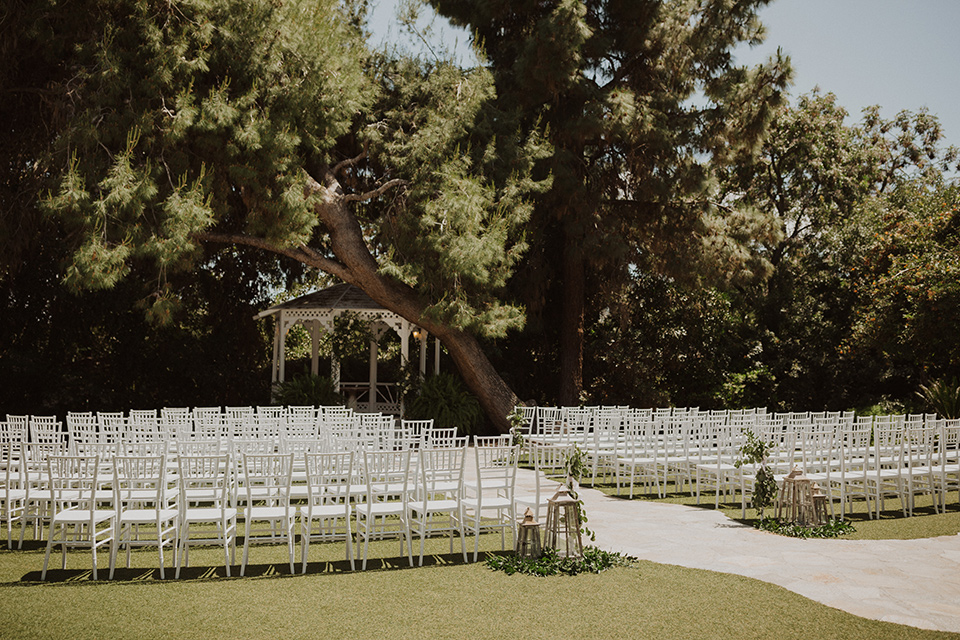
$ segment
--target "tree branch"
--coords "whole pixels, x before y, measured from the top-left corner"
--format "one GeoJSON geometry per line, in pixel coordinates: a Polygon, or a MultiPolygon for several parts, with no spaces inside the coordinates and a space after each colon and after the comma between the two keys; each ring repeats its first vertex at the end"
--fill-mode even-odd
{"type": "Polygon", "coordinates": [[[351,271],[344,265],[320,254],[316,250],[305,245],[295,248],[287,248],[278,246],[262,238],[240,234],[204,232],[194,235],[198,241],[212,243],[230,244],[247,246],[270,252],[287,257],[302,263],[319,269],[329,274],[347,281],[351,271]]]}
{"type": "Polygon", "coordinates": [[[342,170],[355,165],[368,156],[369,141],[365,141],[363,145],[363,151],[355,157],[346,159],[336,164],[331,170],[334,175],[337,175],[342,170]]]}
{"type": "Polygon", "coordinates": [[[376,189],[362,194],[348,194],[342,197],[344,202],[349,202],[366,201],[378,197],[390,189],[397,186],[403,186],[409,183],[405,180],[399,178],[388,181],[376,189]]]}

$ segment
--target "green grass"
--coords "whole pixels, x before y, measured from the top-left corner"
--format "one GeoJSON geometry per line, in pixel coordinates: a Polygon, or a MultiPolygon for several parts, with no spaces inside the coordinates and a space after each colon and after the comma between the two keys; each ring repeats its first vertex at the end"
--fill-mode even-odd
{"type": "MultiPolygon", "coordinates": [[[[388,559],[375,563],[379,570],[348,572],[340,561],[342,544],[315,545],[308,576],[286,575],[285,554],[281,548],[265,546],[254,549],[252,577],[196,579],[218,564],[220,553],[215,549],[200,549],[192,559],[199,570],[190,579],[159,581],[150,569],[156,557],[150,550],[135,553],[138,570],[124,571],[116,581],[63,581],[82,576],[89,567],[89,553],[69,553],[68,573],[54,572],[52,584],[35,582],[44,558],[39,544],[23,551],[0,551],[0,638],[219,638],[372,637],[388,633],[397,638],[731,638],[868,638],[872,640],[958,637],[860,618],[814,602],[779,587],[742,577],[640,561],[633,568],[615,568],[602,573],[542,578],[493,572],[482,563],[463,563],[459,554],[449,555],[446,540],[430,540],[430,567],[409,569],[405,559],[393,558],[399,547],[393,542],[377,543],[375,551],[388,559]]],[[[487,550],[499,548],[499,540],[487,535],[482,542],[487,550]]]]}
{"type": "MultiPolygon", "coordinates": [[[[350,572],[343,544],[312,544],[308,575],[289,575],[284,545],[252,546],[247,578],[225,576],[220,548],[195,548],[191,553],[191,566],[175,581],[169,555],[167,580],[160,581],[155,549],[134,551],[131,569],[118,568],[115,581],[107,581],[107,554],[100,556],[101,581],[90,581],[90,552],[69,552],[66,572],[59,569],[60,555],[53,553],[47,583],[39,582],[44,552],[43,544],[28,540],[23,550],[0,548],[0,638],[154,638],[365,637],[389,633],[398,638],[710,638],[869,638],[873,640],[960,637],[869,620],[822,605],[777,586],[744,577],[641,561],[632,567],[617,567],[599,574],[542,578],[491,571],[482,561],[487,554],[500,552],[500,536],[481,537],[481,563],[463,563],[458,542],[450,555],[447,538],[427,540],[425,567],[410,569],[395,540],[372,543],[368,572],[350,572]]],[[[953,534],[960,530],[960,509],[954,503],[947,514],[932,515],[932,506],[919,503],[917,517],[903,518],[895,501],[889,501],[881,520],[869,521],[864,510],[853,514],[857,539],[908,538],[953,534]]],[[[740,519],[740,503],[724,502],[720,509],[733,519],[740,519]]],[[[693,498],[675,492],[661,501],[692,505],[693,498]]],[[[616,486],[598,485],[598,489],[613,494],[616,486]]],[[[712,495],[702,507],[713,509],[712,495]]],[[[748,509],[748,522],[757,516],[748,509]]]]}

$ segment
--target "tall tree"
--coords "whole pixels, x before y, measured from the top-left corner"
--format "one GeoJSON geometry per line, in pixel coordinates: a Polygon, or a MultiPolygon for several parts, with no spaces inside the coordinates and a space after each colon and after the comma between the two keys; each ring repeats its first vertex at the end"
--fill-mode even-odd
{"type": "Polygon", "coordinates": [[[764,33],[755,13],[765,0],[661,1],[583,0],[430,0],[438,12],[470,30],[487,55],[503,110],[514,112],[527,127],[546,126],[554,151],[548,164],[554,176],[553,189],[539,202],[530,226],[531,250],[523,276],[530,310],[538,312],[546,300],[554,299],[559,307],[560,403],[577,404],[581,396],[585,313],[590,287],[616,287],[629,280],[632,267],[672,274],[703,272],[707,263],[731,277],[760,266],[742,259],[742,231],[758,221],[730,215],[716,201],[711,166],[728,161],[740,149],[756,149],[788,78],[788,62],[779,56],[754,70],[735,66],[730,50],[740,43],[760,43],[764,33]],[[548,294],[556,286],[560,295],[548,294]]]}
{"type": "Polygon", "coordinates": [[[743,289],[739,302],[744,313],[754,318],[753,344],[757,355],[749,363],[755,370],[730,373],[741,376],[749,374],[762,403],[785,409],[837,408],[870,402],[877,394],[878,377],[883,375],[878,359],[867,356],[867,349],[853,350],[855,318],[877,302],[863,281],[865,263],[878,253],[874,236],[878,232],[877,211],[887,208],[901,189],[914,194],[917,182],[934,185],[956,157],[956,150],[941,148],[942,132],[936,118],[924,111],[898,113],[891,121],[879,117],[879,107],[868,108],[860,123],[847,123],[847,114],[834,95],[817,90],[778,110],[769,135],[759,154],[744,157],[723,177],[722,186],[725,200],[771,213],[779,233],[764,245],[764,253],[769,256],[774,272],[764,283],[743,289]]]}
{"type": "Polygon", "coordinates": [[[484,69],[465,73],[448,64],[379,60],[366,53],[362,30],[365,3],[295,0],[185,0],[175,3],[91,0],[47,8],[45,34],[63,27],[56,17],[60,8],[86,17],[73,46],[62,54],[65,72],[49,89],[68,114],[57,131],[55,185],[45,203],[46,210],[70,230],[75,248],[66,269],[65,283],[74,290],[111,288],[142,265],[152,265],[157,275],[150,303],[153,315],[166,318],[178,298],[170,274],[197,266],[203,243],[244,245],[280,255],[357,285],[377,301],[439,337],[494,423],[505,430],[505,416],[518,400],[486,358],[475,335],[498,335],[523,322],[519,308],[501,303],[496,295],[524,248],[521,226],[530,214],[525,198],[547,183],[530,178],[542,145],[534,134],[519,138],[515,124],[494,109],[492,82],[484,69]]]}

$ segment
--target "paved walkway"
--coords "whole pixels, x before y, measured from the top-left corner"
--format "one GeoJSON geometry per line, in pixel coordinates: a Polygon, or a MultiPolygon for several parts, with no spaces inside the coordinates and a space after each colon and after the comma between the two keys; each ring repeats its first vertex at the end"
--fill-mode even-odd
{"type": "MultiPolygon", "coordinates": [[[[836,539],[806,540],[774,535],[732,521],[717,511],[638,500],[629,501],[610,497],[596,490],[582,488],[581,493],[592,530],[596,533],[596,546],[656,562],[742,575],[772,583],[824,604],[863,617],[928,629],[960,632],[960,535],[912,540],[861,541],[836,539]]],[[[532,470],[518,470],[518,489],[532,486],[534,478],[532,470]]]]}

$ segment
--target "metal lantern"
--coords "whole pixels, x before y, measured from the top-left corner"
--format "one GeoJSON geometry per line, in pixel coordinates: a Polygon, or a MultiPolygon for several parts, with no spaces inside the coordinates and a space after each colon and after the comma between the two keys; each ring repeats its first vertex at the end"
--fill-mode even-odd
{"type": "Polygon", "coordinates": [[[581,536],[581,526],[578,502],[570,496],[567,487],[561,487],[553,497],[548,500],[546,527],[546,546],[555,549],[560,556],[573,557],[582,557],[583,551],[581,536]]]}
{"type": "Polygon", "coordinates": [[[541,555],[540,529],[539,524],[535,518],[531,509],[527,507],[523,520],[519,525],[519,533],[516,550],[517,555],[522,558],[538,559],[541,555]]]}

